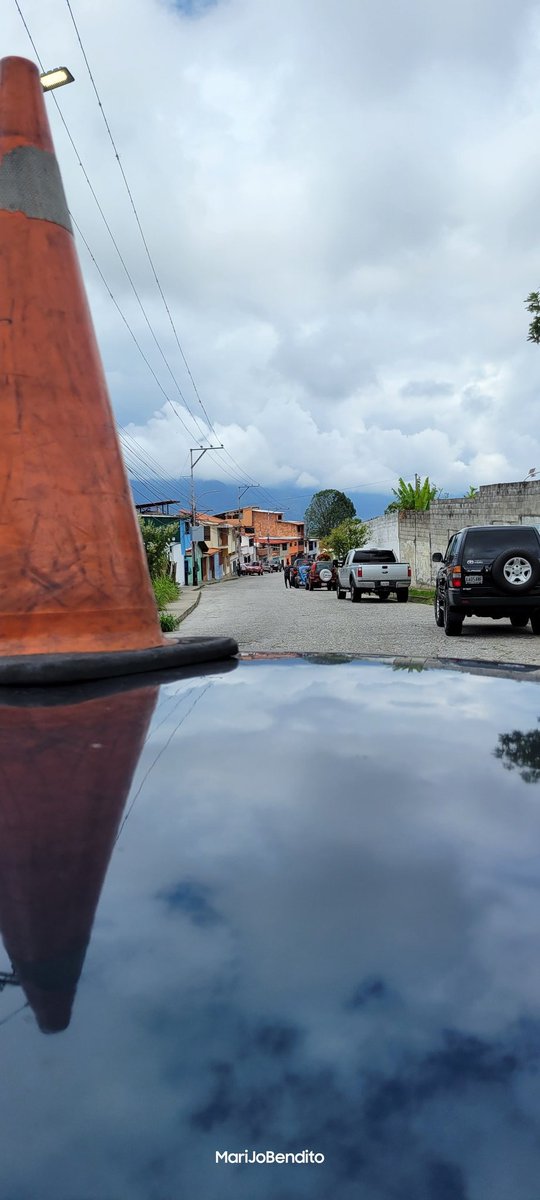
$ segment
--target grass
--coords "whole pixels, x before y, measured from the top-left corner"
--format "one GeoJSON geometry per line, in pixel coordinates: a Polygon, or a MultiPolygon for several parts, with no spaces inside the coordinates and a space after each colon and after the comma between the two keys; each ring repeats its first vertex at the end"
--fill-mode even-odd
{"type": "Polygon", "coordinates": [[[165,608],[167,604],[171,603],[178,598],[180,590],[177,584],[169,576],[160,576],[152,579],[152,585],[158,609],[161,610],[165,608]]]}
{"type": "Polygon", "coordinates": [[[172,613],[160,612],[159,616],[161,629],[164,632],[173,632],[177,630],[181,622],[180,618],[172,613]]]}
{"type": "Polygon", "coordinates": [[[432,604],[434,603],[435,592],[435,588],[427,588],[411,587],[409,590],[409,598],[417,603],[432,604]]]}

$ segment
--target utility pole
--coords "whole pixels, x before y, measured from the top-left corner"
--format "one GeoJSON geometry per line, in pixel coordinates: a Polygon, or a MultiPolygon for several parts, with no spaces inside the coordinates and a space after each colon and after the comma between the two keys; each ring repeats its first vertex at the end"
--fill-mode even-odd
{"type": "Polygon", "coordinates": [[[192,585],[197,586],[198,580],[197,575],[198,571],[196,557],[196,548],[194,535],[194,531],[196,523],[196,503],[194,473],[194,468],[207,451],[223,449],[223,445],[218,446],[214,446],[190,448],[191,499],[191,532],[192,554],[192,585]],[[198,454],[194,461],[193,455],[198,454]]]}
{"type": "Polygon", "coordinates": [[[238,562],[239,570],[241,567],[241,559],[242,555],[241,546],[242,529],[240,504],[242,498],[250,488],[261,486],[258,484],[247,484],[245,485],[239,485],[238,492],[238,521],[236,541],[237,541],[237,548],[238,562]]]}

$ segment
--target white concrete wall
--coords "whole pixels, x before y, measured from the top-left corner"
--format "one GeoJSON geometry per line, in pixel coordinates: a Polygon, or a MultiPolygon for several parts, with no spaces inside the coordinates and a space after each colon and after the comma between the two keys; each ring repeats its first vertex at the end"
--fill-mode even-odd
{"type": "Polygon", "coordinates": [[[180,586],[184,586],[184,573],[185,569],[184,564],[184,554],[183,554],[180,543],[173,543],[170,554],[171,560],[176,566],[176,581],[180,586]]]}
{"type": "Polygon", "coordinates": [[[366,522],[369,528],[369,539],[366,544],[366,548],[371,548],[388,549],[393,551],[398,559],[400,554],[398,522],[398,513],[391,513],[382,515],[366,522]]]}
{"type": "MultiPolygon", "coordinates": [[[[433,584],[438,566],[432,563],[431,556],[436,551],[443,553],[452,534],[467,526],[496,524],[533,525],[540,527],[540,481],[533,481],[481,486],[476,498],[457,498],[433,501],[428,512],[405,511],[399,514],[398,526],[399,536],[399,558],[411,563],[413,583],[429,586],[433,584]]],[[[382,516],[369,523],[371,527],[389,519],[382,516]]],[[[381,535],[377,528],[376,541],[382,546],[382,541],[378,540],[381,535]]]]}

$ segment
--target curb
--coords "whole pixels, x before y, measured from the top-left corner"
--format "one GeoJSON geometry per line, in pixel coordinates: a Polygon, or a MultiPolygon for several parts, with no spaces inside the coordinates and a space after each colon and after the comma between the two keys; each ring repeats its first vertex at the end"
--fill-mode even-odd
{"type": "Polygon", "coordinates": [[[177,614],[179,619],[180,623],[189,615],[191,614],[198,605],[200,601],[202,588],[198,590],[196,597],[191,605],[182,612],[182,614],[177,614]]]}

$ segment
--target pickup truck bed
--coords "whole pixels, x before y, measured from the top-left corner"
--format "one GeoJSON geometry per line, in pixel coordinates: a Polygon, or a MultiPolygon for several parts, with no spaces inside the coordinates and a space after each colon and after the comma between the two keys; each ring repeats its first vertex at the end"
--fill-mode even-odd
{"type": "Polygon", "coordinates": [[[348,591],[353,602],[358,602],[364,593],[377,595],[381,600],[385,600],[393,592],[399,602],[407,602],[411,578],[411,569],[409,563],[398,563],[392,550],[367,549],[357,548],[349,552],[342,567],[338,571],[338,582],[337,593],[338,599],[344,599],[348,591]]]}

